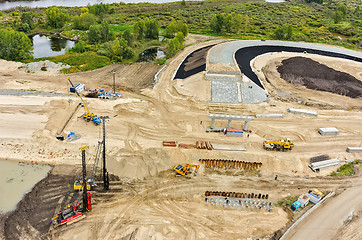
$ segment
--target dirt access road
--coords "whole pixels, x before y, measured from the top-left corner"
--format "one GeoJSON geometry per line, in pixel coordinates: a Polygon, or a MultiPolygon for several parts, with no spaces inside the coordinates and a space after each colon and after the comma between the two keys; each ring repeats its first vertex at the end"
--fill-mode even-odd
{"type": "MultiPolygon", "coordinates": [[[[296,225],[294,229],[282,239],[292,239],[290,240],[307,239],[313,240],[322,239],[336,239],[337,233],[339,229],[352,220],[353,216],[361,211],[362,195],[362,185],[357,187],[353,187],[346,190],[338,196],[330,200],[317,210],[301,221],[300,224],[296,225]]],[[[362,236],[360,232],[358,236],[362,236]]]]}
{"type": "MultiPolygon", "coordinates": [[[[294,86],[280,78],[276,68],[281,60],[290,55],[275,55],[254,61],[254,65],[267,77],[266,87],[271,94],[270,103],[252,104],[219,104],[195,100],[206,98],[194,84],[205,89],[210,85],[201,74],[191,77],[195,82],[170,80],[180,63],[191,51],[219,41],[214,40],[206,43],[198,43],[188,47],[166,63],[167,67],[161,74],[156,88],[135,89],[131,87],[144,85],[129,82],[154,81],[147,70],[162,67],[145,65],[141,68],[132,65],[127,69],[146,69],[137,73],[129,72],[133,77],[118,83],[117,88],[123,86],[123,98],[112,101],[96,99],[85,99],[89,108],[94,114],[111,116],[106,124],[107,132],[107,168],[110,173],[120,177],[120,181],[112,181],[110,193],[94,192],[94,208],[82,221],[48,234],[43,232],[36,235],[59,239],[143,239],[151,237],[159,239],[244,239],[270,236],[287,225],[293,216],[280,207],[274,207],[272,211],[244,210],[206,205],[203,195],[205,191],[259,192],[269,194],[271,202],[275,202],[288,196],[296,196],[314,187],[326,192],[341,188],[355,186],[355,179],[324,177],[336,168],[314,173],[308,167],[310,157],[327,153],[331,158],[346,159],[362,159],[361,153],[346,153],[346,146],[359,146],[362,137],[361,112],[362,100],[294,86]],[[218,133],[206,133],[205,129],[211,124],[207,117],[209,113],[253,116],[262,113],[284,113],[282,119],[258,118],[248,124],[253,133],[248,137],[227,137],[218,133]],[[176,177],[171,169],[178,163],[197,163],[200,158],[263,162],[261,171],[255,172],[200,168],[198,176],[189,178],[176,177]],[[216,151],[162,147],[162,140],[174,140],[180,143],[194,144],[198,140],[207,140],[213,143],[240,144],[246,147],[246,152],[216,151]],[[262,149],[262,142],[266,139],[279,139],[290,137],[297,146],[290,152],[270,152],[262,149]],[[321,137],[317,131],[318,127],[337,127],[340,131],[339,137],[321,137]],[[294,115],[287,112],[287,108],[300,108],[317,111],[320,116],[294,115]],[[279,181],[274,180],[275,174],[279,174],[279,181]]],[[[79,165],[81,161],[80,147],[90,145],[87,156],[92,156],[101,134],[101,128],[74,117],[65,130],[66,134],[73,131],[82,136],[79,140],[72,142],[59,142],[55,137],[70,113],[78,103],[78,99],[67,94],[69,86],[66,80],[68,76],[76,83],[85,83],[90,89],[109,88],[113,85],[111,67],[84,73],[73,74],[65,76],[49,72],[27,73],[15,63],[2,61],[0,82],[5,89],[35,89],[48,92],[55,91],[67,95],[58,97],[35,96],[34,107],[26,107],[28,96],[9,96],[9,101],[1,105],[0,114],[40,115],[46,125],[32,125],[33,132],[30,136],[20,128],[26,121],[15,122],[13,136],[0,134],[2,145],[0,155],[9,160],[34,161],[57,165],[79,165]]],[[[328,58],[329,66],[340,66],[345,62],[328,58]]],[[[350,72],[355,76],[360,76],[360,65],[350,72]]],[[[215,127],[225,127],[227,122],[217,121],[215,127]]],[[[117,77],[128,72],[126,68],[117,73],[117,77]]],[[[231,127],[240,128],[240,123],[234,121],[231,127]]],[[[16,222],[14,229],[26,228],[16,222]]],[[[36,233],[28,232],[26,236],[30,239],[36,233]]],[[[75,176],[74,172],[68,172],[69,176],[75,176]]],[[[59,196],[52,199],[59,202],[59,196]]]]}

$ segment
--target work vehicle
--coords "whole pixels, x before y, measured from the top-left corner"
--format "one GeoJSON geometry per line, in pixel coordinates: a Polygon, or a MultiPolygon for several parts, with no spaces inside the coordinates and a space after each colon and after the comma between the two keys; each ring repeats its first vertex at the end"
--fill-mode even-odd
{"type": "Polygon", "coordinates": [[[199,165],[193,164],[187,164],[184,166],[183,166],[180,164],[177,165],[173,168],[176,173],[180,175],[184,176],[192,172],[191,168],[192,169],[194,169],[194,173],[195,175],[200,167],[199,165]]]}
{"type": "Polygon", "coordinates": [[[291,205],[291,209],[294,211],[298,209],[301,205],[302,204],[298,201],[296,201],[291,205]]]}
{"type": "Polygon", "coordinates": [[[293,142],[288,138],[287,139],[278,141],[271,141],[267,140],[263,142],[263,145],[264,149],[269,150],[285,151],[290,150],[295,146],[293,142]]]}
{"type": "MultiPolygon", "coordinates": [[[[85,103],[80,95],[77,90],[75,90],[75,92],[80,99],[81,99],[83,107],[84,107],[85,112],[82,116],[87,122],[92,121],[95,125],[99,125],[101,123],[101,119],[89,111],[85,103]]],[[[75,87],[73,83],[71,81],[69,77],[68,80],[70,84],[71,84],[74,89],[76,89],[75,87]]]]}
{"type": "MultiPolygon", "coordinates": [[[[74,204],[68,205],[67,209],[64,210],[59,212],[56,216],[52,218],[52,222],[54,226],[54,227],[58,227],[62,225],[67,224],[72,221],[73,223],[75,219],[80,219],[80,217],[84,215],[80,212],[83,210],[80,205],[79,200],[79,199],[81,195],[80,194],[77,196],[77,200],[73,203],[74,204]]],[[[90,192],[88,192],[88,196],[87,199],[88,203],[88,207],[87,211],[92,209],[92,197],[90,192]]]]}
{"type": "MultiPolygon", "coordinates": [[[[83,189],[83,180],[81,179],[77,179],[76,181],[75,179],[74,186],[74,191],[82,191],[83,189]]],[[[91,186],[89,182],[87,180],[87,190],[91,190],[91,186]]]]}
{"type": "Polygon", "coordinates": [[[63,126],[59,133],[57,134],[56,138],[59,140],[63,141],[65,139],[63,135],[62,134],[65,128],[68,124],[71,119],[78,109],[78,108],[82,106],[82,103],[79,103],[74,110],[63,126]]]}

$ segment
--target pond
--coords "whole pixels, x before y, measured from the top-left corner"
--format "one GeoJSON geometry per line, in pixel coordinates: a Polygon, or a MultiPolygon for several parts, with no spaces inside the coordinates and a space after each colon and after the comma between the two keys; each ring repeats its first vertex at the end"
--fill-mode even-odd
{"type": "Polygon", "coordinates": [[[157,48],[150,48],[145,50],[139,55],[139,56],[137,61],[140,62],[154,61],[156,59],[161,59],[165,57],[165,53],[157,48]]]}
{"type": "Polygon", "coordinates": [[[19,163],[10,161],[0,160],[0,214],[6,212],[10,211],[15,209],[17,204],[23,197],[27,193],[33,188],[35,184],[41,180],[46,177],[51,168],[50,166],[46,165],[31,164],[19,163]]]}
{"type": "Polygon", "coordinates": [[[70,40],[48,36],[40,35],[34,35],[31,39],[33,43],[33,49],[34,55],[33,53],[34,58],[49,57],[65,54],[65,49],[66,47],[70,48],[74,47],[75,43],[75,42],[70,40]]]}

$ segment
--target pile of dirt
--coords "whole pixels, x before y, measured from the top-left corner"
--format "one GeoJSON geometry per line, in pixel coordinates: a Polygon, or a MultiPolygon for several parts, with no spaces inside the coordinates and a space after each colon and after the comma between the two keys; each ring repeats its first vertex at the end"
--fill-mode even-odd
{"type": "Polygon", "coordinates": [[[277,70],[280,74],[282,78],[292,84],[305,86],[310,89],[330,92],[341,95],[346,96],[353,98],[362,98],[362,82],[349,74],[343,72],[337,71],[323,64],[321,64],[311,59],[302,57],[294,57],[282,61],[282,66],[279,66],[277,70]]]}

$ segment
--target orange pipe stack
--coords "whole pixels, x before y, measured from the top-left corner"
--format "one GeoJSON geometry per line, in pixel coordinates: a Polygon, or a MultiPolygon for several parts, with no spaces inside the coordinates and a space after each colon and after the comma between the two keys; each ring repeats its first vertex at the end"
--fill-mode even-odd
{"type": "Polygon", "coordinates": [[[232,160],[218,159],[199,159],[199,161],[200,161],[206,165],[206,167],[210,167],[227,168],[242,168],[245,170],[255,170],[259,169],[262,165],[262,163],[260,162],[249,162],[232,160]]]}

